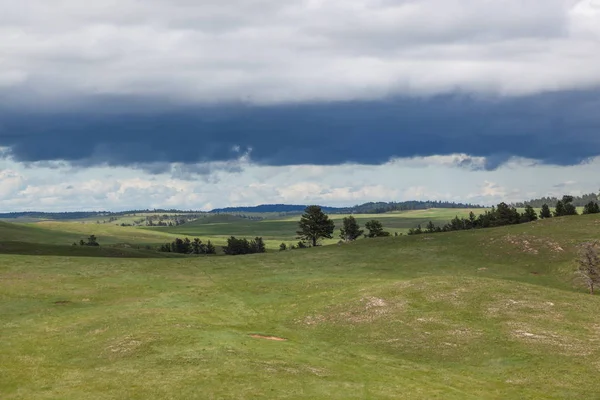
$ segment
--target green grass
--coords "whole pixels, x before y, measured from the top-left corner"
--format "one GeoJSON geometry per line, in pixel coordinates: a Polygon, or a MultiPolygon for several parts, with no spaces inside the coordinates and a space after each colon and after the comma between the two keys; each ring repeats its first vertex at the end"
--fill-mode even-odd
{"type": "MultiPolygon", "coordinates": [[[[212,239],[216,242],[224,242],[228,236],[251,237],[260,236],[265,239],[268,247],[273,249],[277,248],[281,242],[292,243],[297,242],[296,233],[300,216],[288,216],[281,218],[276,218],[260,220],[251,220],[233,216],[223,215],[215,215],[210,217],[204,218],[177,227],[147,228],[155,232],[164,232],[172,234],[187,236],[198,236],[212,239]]],[[[419,224],[425,225],[430,220],[438,224],[444,224],[456,216],[467,217],[470,211],[481,214],[485,209],[430,209],[392,213],[378,214],[358,214],[354,215],[360,225],[364,227],[365,223],[373,219],[380,220],[386,230],[392,233],[406,233],[410,228],[414,228],[419,224]]],[[[325,240],[323,244],[332,244],[339,241],[339,229],[342,225],[343,218],[349,215],[334,214],[329,217],[334,220],[336,227],[333,239],[325,240]]]]}
{"type": "MultiPolygon", "coordinates": [[[[110,223],[102,223],[98,224],[91,220],[69,221],[43,221],[23,223],[12,223],[0,222],[0,245],[4,242],[36,243],[48,245],[68,246],[92,234],[98,237],[99,243],[103,246],[128,245],[134,247],[157,246],[172,241],[178,237],[198,237],[205,242],[209,240],[217,246],[224,246],[229,236],[252,238],[256,236],[263,236],[268,250],[277,251],[282,242],[291,245],[297,242],[296,233],[300,216],[272,217],[261,220],[252,220],[232,215],[208,215],[183,225],[174,227],[148,227],[120,226],[121,220],[110,223]]],[[[430,219],[438,224],[443,224],[456,216],[467,216],[471,210],[461,209],[433,209],[381,214],[362,214],[354,215],[362,226],[371,219],[381,220],[386,230],[392,233],[403,233],[419,224],[424,226],[430,219]]],[[[333,239],[324,240],[323,245],[336,244],[339,240],[339,230],[346,215],[335,214],[330,217],[337,223],[333,239]]],[[[126,216],[122,218],[140,218],[142,214],[134,216],[126,216]]],[[[21,248],[22,247],[7,244],[3,247],[21,248]]],[[[484,211],[481,209],[474,209],[475,214],[484,211]]],[[[0,247],[0,252],[7,252],[0,247]]],[[[29,250],[23,254],[30,254],[29,250]]]]}
{"type": "Polygon", "coordinates": [[[600,393],[598,378],[600,327],[598,313],[600,298],[573,287],[572,271],[578,243],[600,237],[599,216],[577,216],[501,228],[419,236],[363,240],[352,244],[250,256],[161,259],[135,259],[0,255],[0,399],[209,399],[213,398],[398,399],[568,399],[597,398],[600,393]],[[252,338],[252,334],[279,336],[288,341],[274,341],[252,338]]]}

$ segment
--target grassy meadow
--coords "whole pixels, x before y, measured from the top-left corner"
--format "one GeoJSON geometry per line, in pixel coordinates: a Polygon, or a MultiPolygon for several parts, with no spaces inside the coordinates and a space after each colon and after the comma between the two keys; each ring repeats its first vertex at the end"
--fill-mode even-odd
{"type": "MultiPolygon", "coordinates": [[[[120,226],[142,218],[147,214],[124,215],[110,223],[95,223],[99,218],[70,221],[55,221],[51,220],[31,221],[24,223],[12,223],[0,221],[0,243],[10,241],[61,246],[68,246],[93,234],[98,237],[99,243],[104,246],[130,247],[144,249],[147,245],[153,248],[173,240],[178,237],[200,238],[205,242],[210,239],[217,246],[224,246],[229,236],[252,238],[258,236],[263,237],[268,249],[276,252],[282,242],[291,245],[296,243],[299,215],[280,217],[272,215],[260,220],[254,220],[226,214],[208,215],[180,226],[166,227],[120,226]]],[[[420,224],[424,225],[430,220],[442,225],[456,216],[468,216],[469,212],[481,213],[485,209],[432,209],[380,214],[354,214],[355,218],[363,226],[368,220],[377,219],[383,223],[385,229],[393,233],[403,234],[420,224]]],[[[330,216],[337,224],[333,239],[324,239],[323,245],[336,244],[339,240],[339,229],[342,225],[342,219],[348,215],[334,214],[330,216]]],[[[70,250],[61,249],[62,254],[70,250]]]]}
{"type": "MultiPolygon", "coordinates": [[[[273,217],[261,220],[251,220],[228,215],[216,215],[200,219],[180,226],[170,227],[147,228],[155,232],[160,232],[184,236],[212,238],[215,243],[225,242],[228,236],[252,237],[259,236],[264,238],[269,248],[277,249],[282,241],[291,244],[297,242],[296,233],[300,216],[273,217]]],[[[456,216],[465,217],[472,211],[477,214],[482,213],[485,209],[431,209],[379,214],[352,214],[363,228],[365,223],[371,220],[376,219],[381,221],[385,229],[391,233],[405,234],[410,228],[414,228],[419,224],[425,225],[430,220],[440,224],[444,224],[456,216]]],[[[329,216],[336,223],[336,229],[333,239],[327,239],[322,242],[326,245],[336,243],[340,240],[339,235],[339,229],[342,225],[342,220],[351,214],[333,214],[329,216]]]]}
{"type": "MultiPolygon", "coordinates": [[[[0,255],[0,399],[219,399],[279,398],[300,399],[563,399],[599,398],[600,340],[600,299],[573,284],[574,257],[581,242],[600,238],[600,217],[595,215],[560,218],[507,227],[482,230],[364,240],[337,246],[234,257],[116,258],[69,255],[0,255]]],[[[21,229],[21,235],[38,235],[36,239],[50,241],[48,231],[58,238],[80,235],[67,223],[49,223],[14,227],[2,225],[0,230],[21,229]]],[[[178,234],[154,229],[133,228],[152,236],[178,234]]],[[[117,243],[133,232],[110,240],[117,243]]]]}

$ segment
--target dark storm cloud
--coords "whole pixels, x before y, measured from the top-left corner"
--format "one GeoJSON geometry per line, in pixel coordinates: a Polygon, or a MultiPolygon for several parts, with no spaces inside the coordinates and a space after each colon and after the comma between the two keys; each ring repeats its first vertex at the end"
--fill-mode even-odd
{"type": "Polygon", "coordinates": [[[485,99],[467,96],[450,95],[427,98],[268,106],[219,106],[187,108],[163,113],[101,113],[96,110],[87,112],[48,114],[2,114],[0,129],[0,146],[8,147],[9,156],[20,162],[43,162],[63,160],[82,167],[97,165],[132,166],[162,173],[170,163],[191,164],[232,161],[249,152],[252,162],[266,165],[283,165],[306,164],[331,165],[347,163],[381,164],[392,158],[466,153],[472,156],[486,157],[486,168],[494,169],[513,156],[530,158],[545,163],[561,165],[577,164],[600,153],[600,91],[542,94],[528,97],[485,99]]]}

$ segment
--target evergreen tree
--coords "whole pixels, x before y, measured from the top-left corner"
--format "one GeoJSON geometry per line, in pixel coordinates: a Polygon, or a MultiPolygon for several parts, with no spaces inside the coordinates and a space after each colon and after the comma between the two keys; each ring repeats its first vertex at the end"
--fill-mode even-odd
{"type": "Polygon", "coordinates": [[[206,244],[205,253],[206,254],[216,254],[216,249],[214,245],[212,244],[210,240],[208,240],[206,244]]]}
{"type": "Polygon", "coordinates": [[[335,227],[334,222],[323,212],[319,206],[314,205],[307,207],[299,222],[299,229],[297,232],[299,238],[310,242],[313,246],[317,246],[318,241],[323,238],[332,238],[335,227]]]}
{"type": "Polygon", "coordinates": [[[343,226],[340,230],[340,236],[342,240],[349,241],[354,241],[364,233],[360,228],[356,220],[352,215],[343,219],[343,226]]]}
{"type": "Polygon", "coordinates": [[[591,201],[589,203],[584,206],[583,214],[593,214],[600,213],[600,207],[597,202],[591,201]]]}
{"type": "Polygon", "coordinates": [[[250,252],[253,253],[265,253],[266,251],[266,247],[262,238],[263,237],[257,237],[251,241],[250,244],[250,252]]]}
{"type": "Polygon", "coordinates": [[[286,251],[287,249],[287,245],[285,243],[281,243],[279,248],[281,252],[282,251],[286,251]]]}
{"type": "Polygon", "coordinates": [[[86,245],[89,246],[99,246],[99,244],[95,235],[90,235],[88,238],[86,245]]]}
{"type": "Polygon", "coordinates": [[[551,218],[552,216],[552,214],[548,205],[549,204],[543,204],[541,210],[539,214],[540,219],[544,219],[551,218]]]}
{"type": "Polygon", "coordinates": [[[192,253],[195,254],[202,254],[203,252],[202,243],[200,239],[195,237],[192,243],[192,253]]]}
{"type": "Polygon", "coordinates": [[[426,233],[434,233],[436,231],[436,227],[434,223],[431,221],[430,220],[426,226],[426,233]]]}
{"type": "Polygon", "coordinates": [[[526,205],[524,212],[522,215],[521,221],[524,222],[529,222],[534,221],[538,219],[538,215],[537,214],[531,205],[526,205]]]}
{"type": "Polygon", "coordinates": [[[573,200],[573,196],[565,195],[561,200],[557,201],[556,208],[555,206],[554,217],[558,217],[570,215],[576,215],[578,214],[575,206],[572,204],[573,200]]]}
{"type": "Polygon", "coordinates": [[[365,226],[369,232],[366,236],[371,238],[376,237],[390,236],[390,233],[383,230],[383,227],[381,222],[377,220],[371,220],[365,224],[365,226]]]}

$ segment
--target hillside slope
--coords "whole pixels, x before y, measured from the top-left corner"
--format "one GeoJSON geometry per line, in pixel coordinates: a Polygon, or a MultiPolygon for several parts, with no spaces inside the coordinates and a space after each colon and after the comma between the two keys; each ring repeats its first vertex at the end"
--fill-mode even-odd
{"type": "Polygon", "coordinates": [[[96,259],[69,257],[0,256],[1,369],[0,392],[2,399],[56,398],[203,399],[207,398],[404,399],[566,399],[597,398],[600,394],[598,379],[600,328],[600,298],[573,286],[572,273],[577,246],[583,241],[600,238],[599,216],[577,216],[493,229],[358,241],[352,244],[250,256],[144,260],[96,259]]]}

